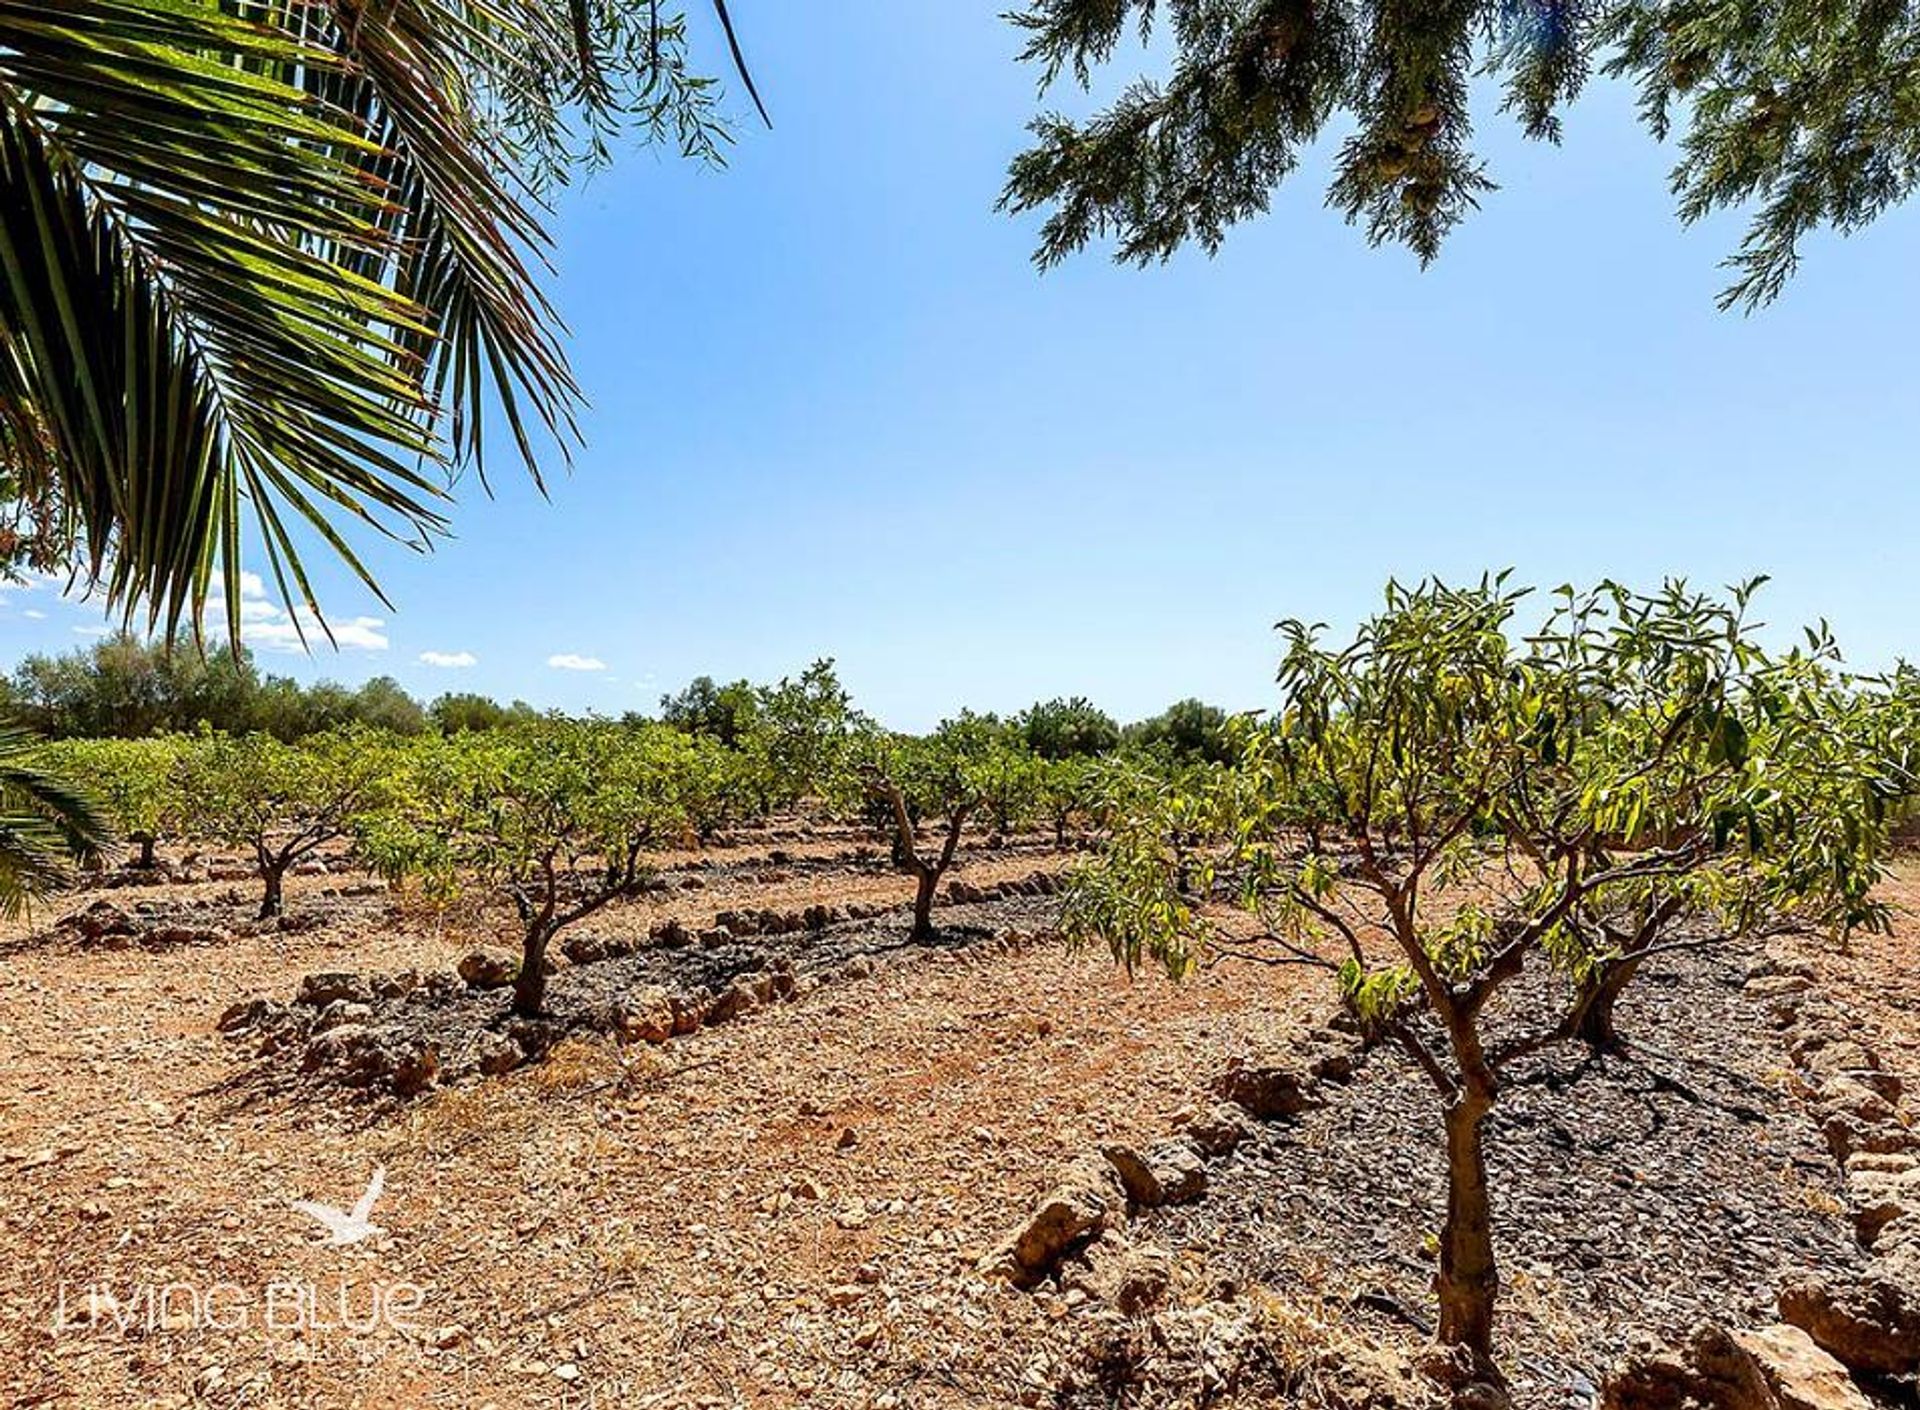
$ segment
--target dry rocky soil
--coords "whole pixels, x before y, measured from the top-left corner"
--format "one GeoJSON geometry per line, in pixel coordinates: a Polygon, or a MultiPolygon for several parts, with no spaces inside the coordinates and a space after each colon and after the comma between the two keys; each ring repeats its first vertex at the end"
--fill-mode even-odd
{"type": "MultiPolygon", "coordinates": [[[[1365,1051],[1335,1023],[1327,981],[1309,971],[1224,962],[1179,985],[1057,941],[1055,879],[1072,861],[1037,837],[968,852],[931,944],[906,944],[908,883],[850,835],[792,827],[661,862],[659,887],[582,925],[552,977],[547,1019],[513,1021],[501,983],[510,917],[477,904],[436,911],[341,868],[293,879],[285,921],[251,922],[251,886],[217,858],[160,885],[95,885],[0,932],[0,1404],[14,1406],[507,1407],[1424,1405],[1441,1399],[1425,1349],[1442,1174],[1434,1096],[1392,1051],[1365,1051]],[[350,1210],[378,1169],[382,1187],[344,1243],[295,1200],[350,1210]]],[[[1903,1094],[1920,1080],[1920,864],[1906,862],[1892,882],[1896,929],[1850,943],[1794,935],[1664,957],[1621,1014],[1634,1048],[1605,1060],[1550,1050],[1504,1092],[1490,1134],[1503,1279],[1504,1375],[1519,1406],[1833,1410],[1920,1403],[1920,1141],[1903,1094]]]]}

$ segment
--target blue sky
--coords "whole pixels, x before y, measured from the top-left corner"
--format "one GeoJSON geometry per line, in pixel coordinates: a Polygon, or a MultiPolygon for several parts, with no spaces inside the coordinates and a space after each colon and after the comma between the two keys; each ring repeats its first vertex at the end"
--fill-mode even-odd
{"type": "MultiPolygon", "coordinates": [[[[1737,221],[1679,229],[1664,182],[1672,157],[1638,127],[1623,90],[1599,87],[1571,114],[1562,150],[1525,144],[1486,100],[1477,115],[1498,191],[1427,272],[1399,249],[1374,250],[1323,207],[1324,151],[1211,261],[1196,252],[1143,272],[1090,253],[1043,277],[1028,264],[1034,225],[991,209],[1036,98],[995,4],[798,6],[737,0],[732,7],[777,126],[742,124],[730,167],[711,172],[641,151],[567,196],[554,223],[574,365],[591,398],[586,448],[547,501],[503,474],[493,500],[464,485],[453,539],[426,558],[371,544],[391,612],[325,572],[322,603],[359,644],[309,659],[281,652],[262,608],[261,663],[301,677],[392,674],[421,695],[466,688],[565,708],[640,709],[696,673],[772,678],[833,654],[862,705],[899,727],[924,727],[963,704],[1007,711],[1052,694],[1085,693],[1127,718],[1195,693],[1238,708],[1270,701],[1275,619],[1296,615],[1346,624],[1375,604],[1383,580],[1513,565],[1524,580],[1774,577],[1764,615],[1786,625],[1826,614],[1863,665],[1920,653],[1908,564],[1920,515],[1912,330],[1920,326],[1920,213],[1903,210],[1851,240],[1818,239],[1782,302],[1750,319],[1713,308],[1737,221]]],[[[0,595],[0,662],[81,642],[100,615],[43,587],[0,595]]]]}

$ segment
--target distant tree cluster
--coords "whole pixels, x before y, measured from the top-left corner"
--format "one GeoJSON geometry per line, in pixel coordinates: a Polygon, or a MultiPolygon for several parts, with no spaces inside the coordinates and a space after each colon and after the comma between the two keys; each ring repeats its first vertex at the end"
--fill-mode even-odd
{"type": "Polygon", "coordinates": [[[259,671],[249,652],[222,646],[207,652],[183,637],[171,646],[119,634],[88,647],[57,655],[30,654],[0,685],[0,713],[37,733],[53,738],[140,738],[163,733],[191,733],[203,727],[232,734],[265,733],[286,742],[354,724],[408,736],[433,728],[448,732],[493,728],[538,717],[524,701],[504,706],[478,693],[447,694],[424,706],[389,676],[378,676],[354,688],[326,680],[310,684],[259,671]]]}
{"type": "Polygon", "coordinates": [[[1195,698],[1189,698],[1176,703],[1160,714],[1129,726],[1125,734],[1126,743],[1135,748],[1160,755],[1176,763],[1228,763],[1236,757],[1237,748],[1230,730],[1228,712],[1195,698]]]}

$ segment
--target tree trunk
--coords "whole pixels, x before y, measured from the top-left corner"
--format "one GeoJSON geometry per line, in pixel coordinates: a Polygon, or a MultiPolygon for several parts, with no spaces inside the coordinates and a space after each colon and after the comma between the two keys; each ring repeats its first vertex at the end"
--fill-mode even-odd
{"type": "Polygon", "coordinates": [[[1490,1203],[1481,1124],[1492,1103],[1490,1095],[1468,1088],[1445,1112],[1448,1153],[1448,1209],[1441,1238],[1437,1285],[1440,1307],[1439,1339],[1444,1345],[1465,1347],[1479,1364],[1492,1367],[1493,1320],[1499,1282],[1492,1240],[1490,1203]]]}
{"type": "Polygon", "coordinates": [[[930,867],[923,867],[918,874],[916,896],[914,906],[914,919],[911,938],[916,941],[922,941],[932,938],[935,932],[930,918],[940,873],[930,867]]]}
{"type": "Polygon", "coordinates": [[[283,913],[283,883],[286,866],[285,862],[268,862],[261,865],[264,888],[263,898],[257,917],[262,920],[277,917],[283,913]]]}
{"type": "Polygon", "coordinates": [[[1563,1027],[1564,1035],[1583,1041],[1598,1051],[1614,1051],[1622,1045],[1615,1024],[1615,1010],[1619,998],[1639,967],[1637,960],[1625,959],[1608,964],[1581,992],[1563,1027]]]}
{"type": "Polygon", "coordinates": [[[139,844],[140,849],[137,867],[143,870],[151,870],[156,866],[155,849],[156,838],[151,834],[135,834],[131,839],[139,844]]]}
{"type": "Polygon", "coordinates": [[[524,936],[520,968],[514,984],[512,1010],[517,1015],[528,1018],[541,1016],[546,986],[546,953],[552,932],[538,923],[529,926],[524,936]]]}

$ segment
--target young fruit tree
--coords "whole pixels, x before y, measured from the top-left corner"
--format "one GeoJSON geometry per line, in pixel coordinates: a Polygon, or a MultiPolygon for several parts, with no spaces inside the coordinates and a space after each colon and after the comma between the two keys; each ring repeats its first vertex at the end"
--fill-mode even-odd
{"type": "Polygon", "coordinates": [[[469,877],[511,901],[520,925],[520,963],[513,991],[513,1012],[538,1017],[545,1004],[548,948],[560,932],[617,900],[638,895],[651,874],[642,851],[678,837],[689,824],[675,775],[685,758],[685,737],[668,728],[550,718],[534,725],[427,741],[414,750],[390,804],[365,820],[358,843],[363,856],[390,881],[415,876],[440,895],[454,894],[469,877]]]}
{"type": "Polygon", "coordinates": [[[1169,818],[1193,818],[1195,808],[1150,807],[1120,822],[1107,852],[1069,888],[1068,933],[1103,937],[1130,967],[1149,955],[1183,975],[1205,950],[1323,968],[1370,1040],[1400,1048],[1429,1080],[1444,1112],[1447,1199],[1437,1258],[1438,1336],[1491,1375],[1498,1281],[1485,1144],[1487,1117],[1512,1066],[1556,1041],[1615,1042],[1613,1008],[1634,977],[1656,959],[1789,923],[1876,927],[1885,919],[1870,890],[1881,873],[1890,782],[1870,696],[1846,675],[1824,630],[1784,655],[1765,651],[1746,615],[1753,584],[1721,600],[1674,584],[1647,596],[1607,584],[1587,593],[1564,588],[1534,633],[1513,632],[1523,597],[1498,578],[1470,588],[1389,586],[1384,610],[1341,647],[1322,645],[1319,628],[1286,622],[1280,713],[1243,729],[1241,762],[1217,776],[1203,814],[1214,817],[1194,896],[1182,891],[1169,818]],[[1512,987],[1527,968],[1555,976],[1546,986],[1512,987]]]}
{"type": "Polygon", "coordinates": [[[890,838],[895,866],[917,880],[911,938],[917,941],[934,937],[931,910],[939,883],[953,863],[967,822],[985,803],[987,766],[996,749],[1000,728],[997,722],[964,711],[957,719],[942,722],[933,734],[923,738],[875,736],[864,743],[858,772],[877,819],[890,838]],[[932,850],[923,847],[918,823],[936,819],[939,824],[932,850]]]}
{"type": "Polygon", "coordinates": [[[852,737],[862,723],[837,675],[832,659],[814,661],[797,679],[787,678],[760,690],[755,711],[739,746],[754,764],[753,772],[761,782],[763,810],[772,811],[833,790],[844,769],[852,737]]]}
{"type": "Polygon", "coordinates": [[[1074,819],[1089,812],[1099,764],[1094,759],[1078,756],[1058,757],[1038,760],[1037,780],[1038,806],[1051,826],[1056,850],[1065,851],[1068,845],[1068,830],[1074,819]]]}
{"type": "Polygon", "coordinates": [[[284,878],[294,866],[326,844],[351,835],[356,817],[378,805],[400,744],[387,735],[355,727],[311,736],[297,744],[286,744],[265,733],[236,736],[214,734],[183,747],[179,772],[180,786],[196,833],[252,851],[263,888],[258,915],[263,920],[283,913],[284,878]]]}
{"type": "Polygon", "coordinates": [[[142,739],[65,739],[46,744],[38,754],[45,766],[75,783],[99,803],[121,836],[140,848],[133,864],[148,871],[156,867],[155,846],[163,838],[178,832],[185,816],[185,794],[180,786],[179,765],[188,741],[177,735],[142,739]]]}
{"type": "Polygon", "coordinates": [[[991,827],[991,845],[1000,846],[1035,817],[1041,804],[1045,762],[1029,751],[1016,731],[993,722],[992,737],[974,770],[980,789],[982,804],[991,827]]]}

